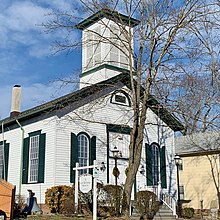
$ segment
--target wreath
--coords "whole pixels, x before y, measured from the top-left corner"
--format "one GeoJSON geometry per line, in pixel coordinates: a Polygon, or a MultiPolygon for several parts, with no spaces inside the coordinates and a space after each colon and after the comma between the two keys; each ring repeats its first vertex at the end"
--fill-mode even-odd
{"type": "Polygon", "coordinates": [[[120,175],[120,172],[118,168],[114,167],[113,170],[113,174],[116,178],[117,177],[120,175]]]}

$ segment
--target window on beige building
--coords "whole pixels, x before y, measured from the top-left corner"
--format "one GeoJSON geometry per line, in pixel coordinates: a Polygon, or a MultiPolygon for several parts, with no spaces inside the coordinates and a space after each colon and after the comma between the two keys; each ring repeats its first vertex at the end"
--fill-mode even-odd
{"type": "Polygon", "coordinates": [[[179,186],[180,198],[180,200],[184,200],[184,186],[179,186]]]}

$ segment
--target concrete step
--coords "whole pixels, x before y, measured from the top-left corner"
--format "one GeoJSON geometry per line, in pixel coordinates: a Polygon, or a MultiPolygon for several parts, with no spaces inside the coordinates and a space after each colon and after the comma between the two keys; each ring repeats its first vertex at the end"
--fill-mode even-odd
{"type": "MultiPolygon", "coordinates": [[[[159,210],[154,217],[154,220],[172,220],[176,219],[176,216],[173,216],[173,214],[171,210],[165,205],[161,205],[160,209],[159,210]]],[[[134,207],[132,214],[132,220],[135,219],[140,219],[140,215],[136,209],[134,207]]]]}
{"type": "MultiPolygon", "coordinates": [[[[153,220],[174,220],[177,218],[175,216],[171,215],[169,216],[154,216],[153,220]]],[[[133,216],[132,214],[131,219],[132,220],[140,220],[140,215],[135,216],[137,215],[133,216]]]]}
{"type": "Polygon", "coordinates": [[[154,216],[154,220],[172,220],[176,219],[176,217],[172,215],[173,216],[154,216]]]}
{"type": "Polygon", "coordinates": [[[159,210],[156,215],[173,215],[172,211],[170,210],[159,210]]]}
{"type": "Polygon", "coordinates": [[[176,216],[174,216],[172,211],[165,205],[162,205],[156,215],[154,216],[154,220],[171,220],[176,219],[176,216]]]}

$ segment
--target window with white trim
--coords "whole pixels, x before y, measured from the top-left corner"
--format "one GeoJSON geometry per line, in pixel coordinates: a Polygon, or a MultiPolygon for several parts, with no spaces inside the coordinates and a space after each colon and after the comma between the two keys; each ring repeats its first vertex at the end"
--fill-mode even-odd
{"type": "Polygon", "coordinates": [[[4,174],[3,176],[4,168],[4,146],[2,145],[0,145],[0,178],[2,178],[3,180],[4,174]]]}
{"type": "Polygon", "coordinates": [[[114,92],[112,96],[110,101],[111,103],[125,106],[130,106],[131,104],[129,97],[129,95],[124,92],[120,91],[115,91],[117,92],[114,92]]]}
{"type": "Polygon", "coordinates": [[[179,186],[179,188],[180,200],[184,200],[184,186],[179,186]]]}
{"type": "Polygon", "coordinates": [[[38,135],[30,137],[30,144],[29,161],[29,182],[37,182],[38,180],[38,176],[39,158],[39,147],[40,135],[38,135]]]}
{"type": "MultiPolygon", "coordinates": [[[[90,165],[89,164],[89,141],[87,136],[83,134],[80,134],[78,137],[78,153],[79,167],[86,166],[90,165]]],[[[83,169],[85,170],[80,170],[80,172],[78,173],[83,174],[88,173],[88,169],[83,169]]]]}
{"type": "Polygon", "coordinates": [[[182,171],[183,169],[183,159],[180,164],[178,166],[179,171],[182,171]]]}

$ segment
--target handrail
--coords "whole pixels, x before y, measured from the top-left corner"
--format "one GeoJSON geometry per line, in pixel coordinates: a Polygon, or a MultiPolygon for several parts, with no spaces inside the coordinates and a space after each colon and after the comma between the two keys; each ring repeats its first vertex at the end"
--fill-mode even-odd
{"type": "Polygon", "coordinates": [[[152,187],[151,190],[153,192],[157,195],[159,201],[162,201],[164,205],[165,205],[172,211],[173,215],[177,217],[176,208],[177,202],[175,198],[169,194],[165,192],[163,192],[163,190],[161,186],[161,184],[162,183],[158,182],[158,185],[152,187]]]}
{"type": "Polygon", "coordinates": [[[164,204],[174,213],[172,214],[176,216],[176,199],[174,198],[170,195],[166,193],[163,193],[162,191],[161,196],[160,198],[164,204]]]}

